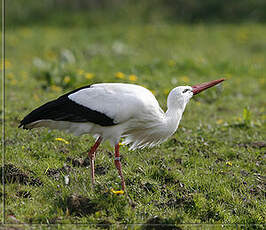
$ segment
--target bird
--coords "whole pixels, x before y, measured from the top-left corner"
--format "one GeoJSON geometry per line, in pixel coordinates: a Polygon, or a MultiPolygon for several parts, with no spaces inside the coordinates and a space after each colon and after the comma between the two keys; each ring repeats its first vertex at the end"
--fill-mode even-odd
{"type": "Polygon", "coordinates": [[[20,121],[19,127],[26,129],[30,129],[42,127],[61,130],[79,136],[85,134],[89,134],[95,137],[95,143],[90,149],[88,153],[90,159],[92,187],[95,183],[94,163],[97,149],[101,143],[108,140],[114,148],[114,162],[121,180],[122,192],[126,188],[121,165],[119,148],[121,139],[123,144],[128,145],[130,150],[134,150],[138,148],[152,147],[160,144],[165,141],[174,134],[178,127],[186,106],[192,97],[203,91],[220,83],[226,79],[222,78],[192,86],[179,86],[172,89],[167,98],[167,112],[163,111],[152,92],[144,87],[135,84],[119,83],[100,83],[89,85],[76,89],[42,105],[31,112],[20,121]]]}

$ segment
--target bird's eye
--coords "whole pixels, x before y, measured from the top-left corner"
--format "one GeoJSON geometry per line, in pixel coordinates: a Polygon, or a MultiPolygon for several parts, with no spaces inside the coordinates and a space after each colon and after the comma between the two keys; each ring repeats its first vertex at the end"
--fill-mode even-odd
{"type": "Polygon", "coordinates": [[[189,91],[189,89],[185,89],[185,91],[184,89],[182,93],[187,93],[185,92],[189,91]]]}

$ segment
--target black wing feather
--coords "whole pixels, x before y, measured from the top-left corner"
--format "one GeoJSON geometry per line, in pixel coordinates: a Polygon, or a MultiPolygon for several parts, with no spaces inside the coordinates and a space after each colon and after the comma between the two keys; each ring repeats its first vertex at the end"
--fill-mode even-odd
{"type": "Polygon", "coordinates": [[[30,113],[21,121],[19,126],[25,128],[25,125],[39,120],[48,119],[56,121],[84,122],[90,122],[104,126],[110,126],[115,125],[114,120],[102,113],[88,108],[82,105],[76,103],[68,98],[68,94],[69,95],[80,90],[85,88],[89,88],[91,86],[87,86],[74,90],[62,96],[55,100],[49,102],[41,106],[34,110],[30,113]]]}

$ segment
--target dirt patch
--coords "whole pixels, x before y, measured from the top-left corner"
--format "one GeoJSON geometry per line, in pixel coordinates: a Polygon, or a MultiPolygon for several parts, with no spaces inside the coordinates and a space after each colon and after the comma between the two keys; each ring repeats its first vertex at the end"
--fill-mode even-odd
{"type": "Polygon", "coordinates": [[[248,143],[242,143],[236,144],[240,147],[242,147],[249,148],[247,147],[256,148],[260,148],[258,149],[265,148],[266,146],[266,142],[250,142],[248,143]]]}
{"type": "Polygon", "coordinates": [[[67,198],[67,209],[70,215],[81,216],[91,215],[92,214],[100,210],[100,208],[98,204],[90,199],[89,198],[78,195],[71,195],[71,196],[67,198]]]}
{"type": "Polygon", "coordinates": [[[44,173],[48,176],[56,180],[60,180],[58,179],[62,178],[62,175],[67,174],[71,171],[71,167],[67,165],[65,165],[61,168],[56,168],[58,169],[52,168],[50,168],[44,173]]]}
{"type": "Polygon", "coordinates": [[[66,161],[72,164],[73,167],[85,167],[90,166],[90,159],[88,157],[84,159],[80,158],[75,158],[67,157],[66,161]]]}
{"type": "MultiPolygon", "coordinates": [[[[10,164],[6,164],[4,167],[4,182],[7,183],[17,183],[27,185],[39,186],[43,184],[40,180],[39,178],[34,178],[34,177],[29,175],[29,172],[24,172],[20,169],[15,166],[16,165],[10,164]]],[[[0,170],[0,177],[2,177],[2,171],[3,167],[1,167],[0,170]]]]}

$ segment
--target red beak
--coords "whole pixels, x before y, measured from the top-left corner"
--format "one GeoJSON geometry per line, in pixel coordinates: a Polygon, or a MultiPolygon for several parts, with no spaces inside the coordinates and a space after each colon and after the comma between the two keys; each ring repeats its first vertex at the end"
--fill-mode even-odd
{"type": "Polygon", "coordinates": [[[205,91],[204,90],[214,86],[215,85],[219,84],[220,83],[226,79],[221,78],[223,79],[214,80],[209,82],[206,82],[198,85],[192,86],[193,90],[192,89],[193,95],[195,95],[201,92],[201,91],[205,91]]]}

